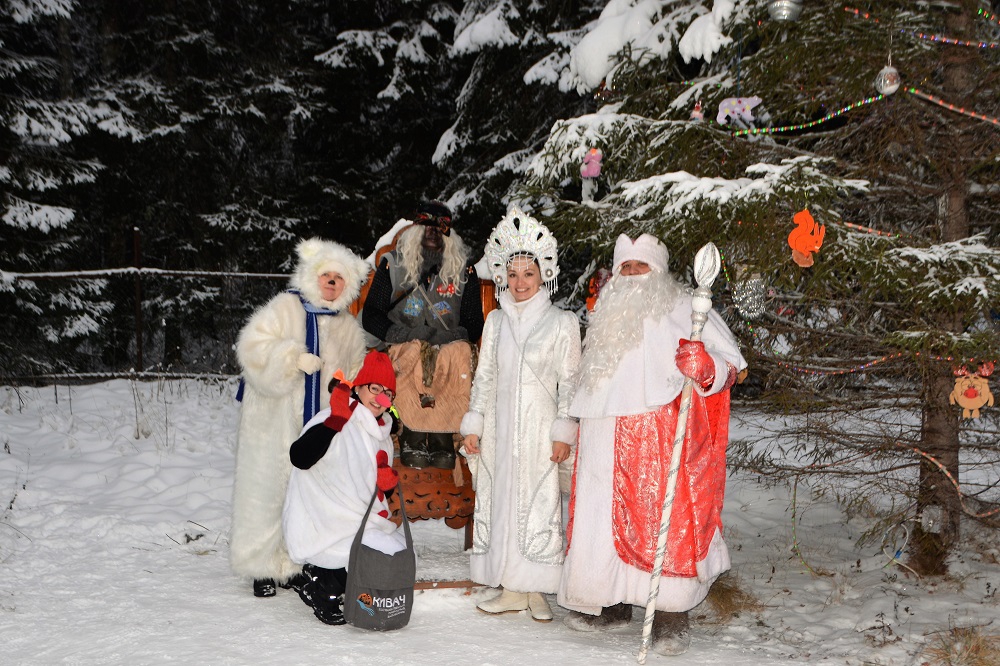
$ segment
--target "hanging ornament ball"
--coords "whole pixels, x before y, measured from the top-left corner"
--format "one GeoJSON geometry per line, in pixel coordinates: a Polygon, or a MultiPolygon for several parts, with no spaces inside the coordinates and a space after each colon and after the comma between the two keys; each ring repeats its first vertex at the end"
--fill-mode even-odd
{"type": "Polygon", "coordinates": [[[768,11],[770,16],[774,21],[781,22],[792,22],[798,20],[802,10],[802,0],[771,0],[768,4],[768,11]]]}
{"type": "Polygon", "coordinates": [[[763,278],[755,274],[748,278],[734,283],[732,287],[732,296],[734,304],[742,316],[749,320],[758,318],[765,310],[765,287],[763,278]]]}
{"type": "Polygon", "coordinates": [[[897,91],[901,84],[901,78],[899,73],[892,65],[887,65],[877,74],[874,84],[876,90],[881,94],[886,95],[890,95],[897,91]]]}

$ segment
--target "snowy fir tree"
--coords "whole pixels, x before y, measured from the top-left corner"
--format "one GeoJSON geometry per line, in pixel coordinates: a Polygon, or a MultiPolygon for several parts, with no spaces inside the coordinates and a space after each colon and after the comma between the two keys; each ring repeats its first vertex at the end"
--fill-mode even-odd
{"type": "Polygon", "coordinates": [[[523,175],[533,155],[541,148],[555,119],[584,113],[593,103],[587,96],[582,97],[569,87],[558,84],[568,53],[568,48],[583,36],[583,26],[598,15],[603,3],[591,1],[541,2],[530,0],[481,0],[465,3],[457,22],[450,54],[463,66],[461,86],[453,91],[455,107],[451,125],[440,135],[431,158],[441,175],[438,181],[444,193],[471,219],[479,237],[485,237],[506,209],[505,197],[512,183],[523,175]]]}
{"type": "Polygon", "coordinates": [[[460,3],[415,0],[407,2],[345,3],[334,12],[336,34],[315,50],[314,59],[333,81],[337,114],[315,123],[314,139],[327,155],[339,155],[343,161],[342,180],[337,195],[343,202],[338,213],[345,223],[352,223],[367,249],[401,217],[411,217],[421,199],[440,197],[440,192],[430,185],[434,176],[431,158],[437,138],[446,128],[454,108],[454,90],[459,70],[449,52],[460,3]]]}
{"type": "Polygon", "coordinates": [[[82,94],[74,87],[70,21],[73,4],[70,0],[38,0],[3,4],[0,9],[0,75],[5,91],[0,98],[0,182],[3,186],[0,232],[0,306],[5,313],[0,331],[0,374],[35,373],[74,366],[74,348],[94,336],[110,306],[103,281],[79,281],[63,278],[14,282],[11,272],[67,269],[82,258],[77,241],[88,232],[79,210],[79,191],[95,181],[106,165],[81,140],[95,130],[115,135],[127,134],[133,130],[120,109],[98,97],[82,94]],[[60,344],[61,354],[47,358],[37,351],[46,344],[60,344]]]}
{"type": "Polygon", "coordinates": [[[544,3],[507,0],[479,0],[465,3],[432,1],[376,3],[344,16],[335,42],[316,59],[337,72],[356,104],[346,116],[357,120],[343,131],[379,139],[366,147],[365,159],[347,173],[354,193],[379,192],[378,201],[359,196],[359,216],[370,221],[374,240],[400,216],[411,214],[418,198],[444,198],[452,207],[464,237],[478,241],[486,236],[504,210],[503,196],[545,139],[554,119],[582,111],[587,102],[567,88],[559,88],[549,76],[554,69],[538,62],[561,45],[575,41],[579,27],[596,14],[595,2],[544,3]],[[396,211],[396,217],[385,217],[385,211],[396,211]]]}
{"type": "Polygon", "coordinates": [[[964,516],[996,521],[996,509],[977,500],[977,488],[961,485],[964,472],[995,455],[996,416],[985,409],[980,420],[961,420],[962,408],[951,403],[957,373],[987,375],[1000,355],[1000,229],[996,223],[1000,202],[1000,89],[1000,25],[988,4],[969,0],[946,3],[878,2],[851,8],[832,1],[776,2],[745,0],[631,2],[612,0],[572,51],[565,74],[581,93],[597,91],[606,101],[597,112],[557,122],[518,193],[580,252],[576,303],[597,267],[607,265],[616,235],[649,232],[665,240],[671,252],[671,268],[689,281],[695,250],[712,240],[722,252],[726,273],[716,284],[716,304],[741,338],[752,368],[748,382],[781,407],[809,415],[799,434],[801,467],[775,469],[766,449],[747,442],[744,464],[797,479],[807,472],[822,472],[813,487],[835,493],[855,510],[880,510],[891,521],[917,519],[911,553],[915,570],[941,573],[964,516]],[[585,154],[596,147],[604,157],[594,197],[574,197],[585,154]],[[868,427],[845,429],[844,412],[863,415],[868,427]],[[859,475],[862,460],[877,473],[859,475]],[[797,21],[781,11],[801,8],[797,21]]]}
{"type": "MultiPolygon", "coordinates": [[[[348,78],[315,60],[354,18],[359,3],[331,3],[298,0],[282,8],[266,2],[190,2],[171,0],[141,4],[107,0],[95,3],[19,3],[4,18],[6,76],[17,84],[18,96],[4,98],[3,130],[11,148],[4,173],[13,187],[3,206],[9,260],[0,265],[8,274],[58,270],[118,269],[139,265],[168,271],[138,283],[132,276],[73,282],[73,289],[102,293],[99,311],[72,297],[64,280],[33,300],[51,302],[55,309],[21,302],[43,283],[27,279],[5,280],[6,293],[15,299],[11,329],[41,329],[53,343],[62,331],[90,331],[75,357],[50,345],[13,349],[3,358],[40,361],[19,366],[18,373],[63,369],[85,370],[170,368],[194,370],[235,370],[230,347],[248,314],[282,286],[277,281],[171,275],[169,271],[288,272],[297,239],[315,234],[337,239],[365,254],[380,232],[369,228],[371,218],[389,219],[382,197],[406,186],[379,162],[377,126],[364,123],[348,78]],[[70,173],[58,176],[73,189],[56,198],[55,156],[70,173]],[[44,205],[19,190],[30,186],[49,192],[44,205]],[[42,164],[43,176],[17,175],[34,159],[42,164]],[[73,325],[59,323],[47,314],[53,309],[73,314],[73,325]],[[383,170],[381,184],[353,177],[357,173],[383,170]],[[34,238],[30,252],[13,250],[34,238]]],[[[414,189],[423,190],[431,175],[423,174],[414,189]]]]}

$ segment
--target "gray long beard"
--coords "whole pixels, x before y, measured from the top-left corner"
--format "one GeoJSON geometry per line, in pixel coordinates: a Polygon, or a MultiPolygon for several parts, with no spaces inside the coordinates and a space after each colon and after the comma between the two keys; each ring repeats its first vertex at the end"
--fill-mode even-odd
{"type": "Polygon", "coordinates": [[[611,377],[625,354],[639,346],[643,339],[643,320],[655,319],[668,313],[674,308],[685,289],[669,274],[654,271],[644,275],[634,276],[614,275],[602,289],[593,313],[584,343],[580,369],[582,386],[591,392],[603,381],[611,377]]]}

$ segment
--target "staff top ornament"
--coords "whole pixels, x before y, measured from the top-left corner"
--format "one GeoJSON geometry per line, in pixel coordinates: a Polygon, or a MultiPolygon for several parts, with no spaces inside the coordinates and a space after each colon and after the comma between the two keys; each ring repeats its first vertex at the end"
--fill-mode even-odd
{"type": "Polygon", "coordinates": [[[993,362],[987,362],[980,365],[976,373],[971,373],[963,366],[953,371],[956,376],[955,387],[949,397],[950,405],[958,404],[963,410],[962,418],[979,418],[980,414],[979,409],[985,406],[993,406],[995,402],[987,378],[992,374],[994,367],[993,362]]]}
{"type": "Polygon", "coordinates": [[[792,251],[792,257],[796,264],[804,268],[812,266],[814,262],[812,254],[820,249],[825,236],[825,226],[817,224],[806,208],[794,215],[793,220],[796,226],[789,235],[788,243],[792,251]]]}

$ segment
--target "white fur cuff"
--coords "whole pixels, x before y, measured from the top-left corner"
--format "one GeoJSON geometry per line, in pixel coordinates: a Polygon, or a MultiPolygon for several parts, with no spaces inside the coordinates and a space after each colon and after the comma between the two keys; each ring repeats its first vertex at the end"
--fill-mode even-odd
{"type": "Polygon", "coordinates": [[[463,416],[460,427],[460,433],[463,437],[469,435],[475,435],[482,438],[484,430],[484,415],[474,411],[469,411],[463,416]]]}
{"type": "Polygon", "coordinates": [[[728,376],[728,371],[727,364],[723,357],[713,353],[709,352],[715,367],[715,376],[713,382],[707,389],[702,389],[696,381],[694,385],[696,392],[705,397],[718,393],[726,383],[728,376]]]}
{"type": "Polygon", "coordinates": [[[557,418],[553,423],[550,429],[550,440],[562,442],[572,445],[576,443],[578,437],[579,425],[577,421],[569,418],[557,418]]]}

